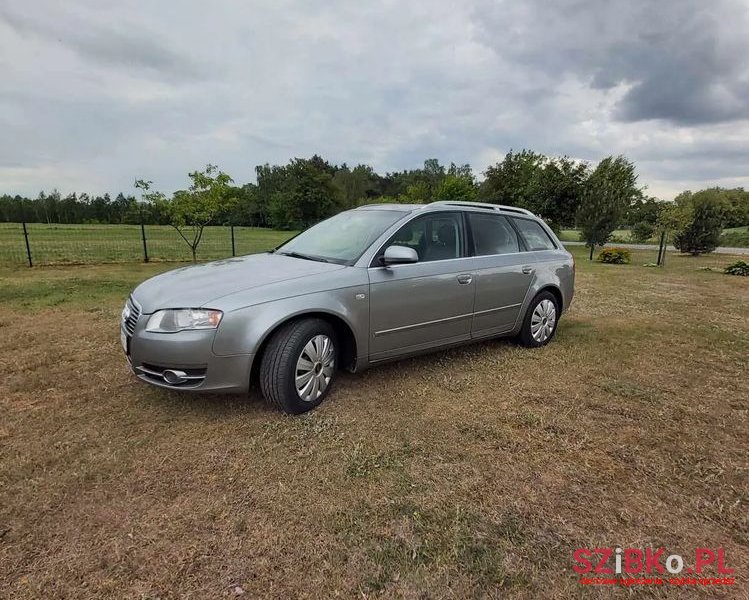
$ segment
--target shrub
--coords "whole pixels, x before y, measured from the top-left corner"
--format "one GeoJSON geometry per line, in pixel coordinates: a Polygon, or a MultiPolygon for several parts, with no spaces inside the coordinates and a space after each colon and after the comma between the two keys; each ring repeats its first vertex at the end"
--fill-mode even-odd
{"type": "Polygon", "coordinates": [[[631,259],[629,250],[621,248],[611,247],[609,248],[604,248],[598,256],[598,261],[610,264],[629,264],[631,259]]]}
{"type": "Polygon", "coordinates": [[[633,241],[643,243],[649,240],[653,235],[655,231],[655,225],[647,221],[640,221],[633,226],[631,232],[631,237],[633,241]]]}
{"type": "Polygon", "coordinates": [[[745,276],[749,276],[749,263],[743,260],[739,260],[729,265],[724,269],[724,273],[732,275],[745,276]]]}
{"type": "Polygon", "coordinates": [[[695,194],[691,202],[691,213],[685,227],[677,233],[673,240],[674,246],[682,252],[697,255],[714,251],[720,240],[724,210],[723,204],[719,200],[708,194],[699,195],[695,194]]]}

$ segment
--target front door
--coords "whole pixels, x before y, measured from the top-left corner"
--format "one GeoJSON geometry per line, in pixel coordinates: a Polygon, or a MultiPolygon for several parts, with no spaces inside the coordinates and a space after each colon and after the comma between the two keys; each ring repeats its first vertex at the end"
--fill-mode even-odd
{"type": "Polygon", "coordinates": [[[418,217],[402,227],[380,251],[369,268],[370,290],[370,358],[372,362],[433,347],[469,339],[474,299],[475,280],[471,268],[473,259],[466,256],[465,228],[462,214],[458,212],[436,212],[418,217]],[[386,266],[379,266],[379,258],[390,245],[408,246],[416,250],[419,259],[417,263],[386,266]]]}

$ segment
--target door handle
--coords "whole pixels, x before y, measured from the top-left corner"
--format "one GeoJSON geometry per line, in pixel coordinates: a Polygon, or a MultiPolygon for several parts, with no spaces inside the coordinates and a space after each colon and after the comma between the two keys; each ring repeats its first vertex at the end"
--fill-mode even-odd
{"type": "Polygon", "coordinates": [[[460,284],[470,284],[472,281],[472,276],[468,274],[465,274],[457,276],[457,279],[460,284]]]}
{"type": "Polygon", "coordinates": [[[529,265],[526,265],[522,267],[522,273],[527,274],[531,274],[534,272],[534,268],[533,267],[529,265]]]}

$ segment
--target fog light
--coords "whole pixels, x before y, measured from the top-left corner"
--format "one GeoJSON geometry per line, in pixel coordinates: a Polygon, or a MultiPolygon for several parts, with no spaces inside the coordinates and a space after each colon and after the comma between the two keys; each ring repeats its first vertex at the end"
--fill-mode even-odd
{"type": "Polygon", "coordinates": [[[187,381],[187,374],[182,371],[169,369],[164,371],[162,375],[163,379],[168,383],[174,385],[187,381]]]}

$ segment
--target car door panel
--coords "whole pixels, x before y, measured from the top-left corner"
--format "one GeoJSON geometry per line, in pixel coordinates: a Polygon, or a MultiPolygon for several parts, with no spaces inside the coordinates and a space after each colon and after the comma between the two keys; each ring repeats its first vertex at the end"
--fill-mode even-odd
{"type": "Polygon", "coordinates": [[[523,302],[535,276],[531,253],[524,252],[525,247],[516,229],[506,217],[495,213],[473,212],[468,214],[467,222],[469,226],[475,255],[474,264],[476,275],[476,297],[471,330],[473,337],[482,337],[506,332],[512,330],[518,318],[523,302]]]}
{"type": "Polygon", "coordinates": [[[482,337],[501,333],[512,330],[517,320],[525,298],[535,278],[535,270],[529,253],[475,257],[476,291],[474,314],[471,330],[472,337],[482,337]],[[531,267],[530,272],[524,272],[523,267],[531,267]]]}
{"type": "Polygon", "coordinates": [[[474,299],[475,279],[469,267],[471,259],[455,259],[370,269],[370,360],[375,361],[432,347],[469,339],[474,299]]]}

